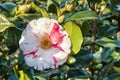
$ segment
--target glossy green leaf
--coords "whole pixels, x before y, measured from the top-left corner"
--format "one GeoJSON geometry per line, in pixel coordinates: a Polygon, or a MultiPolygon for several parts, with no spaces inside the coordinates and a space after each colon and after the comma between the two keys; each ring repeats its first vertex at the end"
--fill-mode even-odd
{"type": "Polygon", "coordinates": [[[94,58],[94,57],[91,52],[90,50],[81,49],[78,55],[77,53],[74,57],[76,58],[76,60],[75,64],[72,65],[78,65],[83,67],[84,66],[88,65],[94,58]]]}
{"type": "Polygon", "coordinates": [[[13,23],[9,22],[7,18],[4,14],[0,14],[0,32],[2,32],[8,28],[11,27],[15,26],[14,25],[13,23]]]}
{"type": "Polygon", "coordinates": [[[46,9],[42,9],[40,8],[32,2],[31,3],[32,8],[42,15],[44,17],[48,17],[48,15],[46,11],[44,10],[46,9]]]}
{"type": "Polygon", "coordinates": [[[46,79],[40,76],[33,76],[39,80],[46,80],[46,79]]]}
{"type": "Polygon", "coordinates": [[[82,11],[78,12],[74,14],[70,17],[70,20],[86,20],[97,19],[98,17],[96,12],[92,11],[82,11]]]}
{"type": "Polygon", "coordinates": [[[64,27],[66,31],[67,31],[70,37],[72,44],[72,50],[76,55],[78,53],[81,47],[83,40],[82,34],[80,29],[79,26],[74,23],[70,21],[66,23],[65,23],[64,27]]]}
{"type": "Polygon", "coordinates": [[[4,2],[6,3],[1,4],[3,3],[0,3],[0,8],[3,10],[7,11],[12,15],[14,15],[16,11],[17,5],[11,2],[4,2]]]}
{"type": "Polygon", "coordinates": [[[117,47],[117,44],[113,42],[114,41],[107,38],[105,39],[106,38],[99,40],[98,39],[95,43],[104,47],[107,47],[112,48],[117,47]]]}
{"type": "Polygon", "coordinates": [[[110,62],[111,61],[110,57],[111,55],[115,50],[115,48],[106,48],[102,51],[101,56],[101,60],[106,62],[110,62]]]}

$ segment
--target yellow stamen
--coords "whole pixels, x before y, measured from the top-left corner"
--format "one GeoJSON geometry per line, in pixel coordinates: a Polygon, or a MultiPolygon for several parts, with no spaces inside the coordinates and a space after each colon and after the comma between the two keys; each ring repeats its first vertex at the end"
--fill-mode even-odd
{"type": "Polygon", "coordinates": [[[46,35],[42,37],[40,43],[41,48],[46,49],[52,48],[51,47],[51,43],[50,39],[48,35],[46,35]]]}

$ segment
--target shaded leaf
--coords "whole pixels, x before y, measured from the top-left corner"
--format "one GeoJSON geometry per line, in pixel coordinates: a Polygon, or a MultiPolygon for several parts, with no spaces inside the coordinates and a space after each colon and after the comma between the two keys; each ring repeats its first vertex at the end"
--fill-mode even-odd
{"type": "Polygon", "coordinates": [[[120,77],[120,73],[118,72],[119,73],[112,74],[105,78],[109,78],[107,79],[110,80],[119,79],[120,77]]]}
{"type": "Polygon", "coordinates": [[[68,73],[68,78],[75,78],[73,79],[78,78],[84,79],[82,78],[88,78],[89,76],[87,72],[81,68],[72,68],[68,73]]]}
{"type": "Polygon", "coordinates": [[[8,80],[18,80],[18,78],[11,72],[9,77],[8,80]]]}
{"type": "Polygon", "coordinates": [[[70,17],[70,20],[84,20],[97,19],[98,16],[97,16],[96,12],[92,11],[88,11],[90,10],[86,11],[81,11],[74,14],[70,17]]]}
{"type": "Polygon", "coordinates": [[[101,56],[101,60],[109,63],[111,61],[110,57],[113,52],[114,52],[115,48],[106,48],[102,51],[101,56]]]}
{"type": "Polygon", "coordinates": [[[74,57],[76,58],[76,60],[75,64],[72,65],[74,65],[83,66],[81,67],[88,65],[94,58],[94,57],[91,52],[92,51],[88,50],[81,49],[78,55],[77,53],[74,57]]]}
{"type": "Polygon", "coordinates": [[[90,23],[88,21],[86,21],[82,23],[81,29],[83,36],[89,35],[88,34],[91,26],[90,23]]]}
{"type": "Polygon", "coordinates": [[[0,3],[0,8],[3,10],[5,10],[9,12],[10,13],[12,14],[10,15],[14,15],[16,10],[17,5],[11,2],[4,2],[6,3],[1,4],[3,3],[0,3]]]}

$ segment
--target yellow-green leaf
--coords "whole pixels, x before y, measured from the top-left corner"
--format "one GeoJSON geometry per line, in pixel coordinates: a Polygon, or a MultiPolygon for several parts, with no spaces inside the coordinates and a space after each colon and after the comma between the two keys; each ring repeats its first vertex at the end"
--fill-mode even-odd
{"type": "Polygon", "coordinates": [[[68,21],[70,22],[65,23],[64,27],[65,29],[68,33],[70,37],[72,44],[72,51],[75,53],[73,54],[77,54],[79,51],[81,47],[83,40],[82,34],[79,26],[72,22],[72,21],[68,21]]]}
{"type": "Polygon", "coordinates": [[[39,13],[44,17],[48,17],[48,16],[47,12],[43,9],[40,8],[32,2],[31,3],[31,7],[39,13]]]}
{"type": "Polygon", "coordinates": [[[23,70],[20,70],[19,72],[20,76],[19,80],[30,80],[28,76],[26,76],[28,75],[24,73],[23,70]]]}
{"type": "Polygon", "coordinates": [[[11,27],[15,26],[14,25],[13,23],[9,22],[7,18],[4,14],[0,14],[0,32],[2,32],[8,28],[11,27]]]}

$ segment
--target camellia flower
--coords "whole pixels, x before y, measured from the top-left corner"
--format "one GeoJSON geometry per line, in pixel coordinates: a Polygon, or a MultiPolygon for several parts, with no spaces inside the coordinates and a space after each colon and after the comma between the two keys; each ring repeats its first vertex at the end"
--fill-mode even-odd
{"type": "Polygon", "coordinates": [[[71,45],[71,42],[69,36],[65,31],[61,25],[59,25],[57,21],[53,19],[43,18],[41,18],[37,20],[32,20],[27,26],[25,30],[23,32],[20,41],[19,40],[20,48],[22,49],[25,61],[28,66],[33,67],[37,70],[42,70],[52,68],[56,68],[60,65],[61,65],[66,62],[68,56],[71,51],[70,49],[71,45]]]}
{"type": "Polygon", "coordinates": [[[117,39],[120,39],[120,31],[118,31],[117,34],[117,39]]]}

